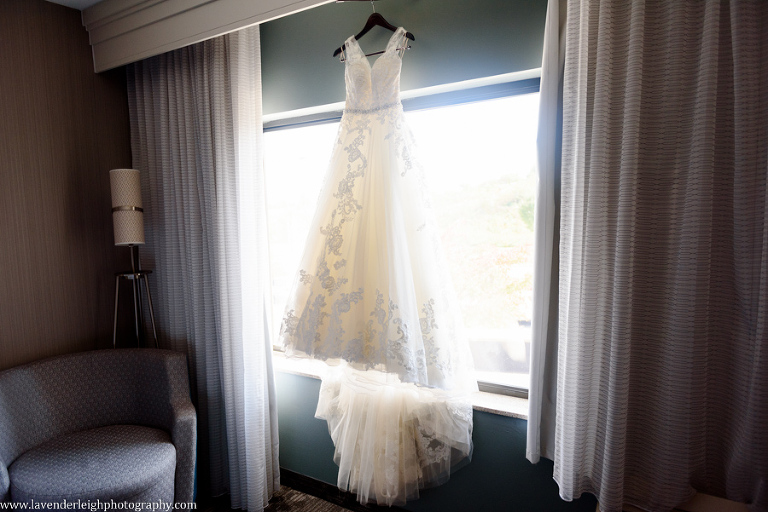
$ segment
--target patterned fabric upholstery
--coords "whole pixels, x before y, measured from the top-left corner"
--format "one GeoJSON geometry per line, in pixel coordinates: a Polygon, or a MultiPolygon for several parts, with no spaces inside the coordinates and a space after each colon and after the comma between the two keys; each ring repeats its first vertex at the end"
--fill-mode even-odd
{"type": "Polygon", "coordinates": [[[81,431],[57,437],[24,453],[9,467],[11,501],[31,504],[35,502],[60,503],[80,500],[130,502],[159,501],[172,504],[174,496],[174,478],[176,462],[176,451],[167,433],[158,429],[133,425],[116,425],[81,431]]]}
{"type": "Polygon", "coordinates": [[[110,425],[140,425],[160,429],[168,433],[176,451],[175,498],[178,502],[192,502],[196,448],[196,414],[189,397],[186,355],[177,352],[149,349],[128,349],[93,351],[62,356],[28,364],[0,372],[0,501],[8,501],[11,481],[7,469],[20,455],[59,436],[110,425]]]}

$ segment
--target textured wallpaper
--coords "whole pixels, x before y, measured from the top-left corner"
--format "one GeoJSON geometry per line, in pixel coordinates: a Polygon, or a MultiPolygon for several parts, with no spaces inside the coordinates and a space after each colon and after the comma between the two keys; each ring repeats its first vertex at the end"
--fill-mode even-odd
{"type": "Polygon", "coordinates": [[[94,73],[87,33],[81,23],[80,12],[41,0],[2,0],[0,10],[0,369],[48,356],[111,345],[114,298],[114,272],[126,264],[127,250],[113,246],[110,207],[109,168],[130,166],[130,140],[125,84],[121,71],[100,75],[94,73]]]}

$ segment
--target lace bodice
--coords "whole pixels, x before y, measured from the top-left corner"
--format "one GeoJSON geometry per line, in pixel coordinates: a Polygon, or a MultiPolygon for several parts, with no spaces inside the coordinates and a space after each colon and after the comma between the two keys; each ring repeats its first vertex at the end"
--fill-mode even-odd
{"type": "Polygon", "coordinates": [[[400,26],[390,38],[384,53],[377,58],[372,66],[353,35],[347,39],[344,46],[345,51],[346,110],[367,110],[390,106],[399,102],[401,61],[402,53],[397,47],[404,47],[406,30],[400,26]]]}

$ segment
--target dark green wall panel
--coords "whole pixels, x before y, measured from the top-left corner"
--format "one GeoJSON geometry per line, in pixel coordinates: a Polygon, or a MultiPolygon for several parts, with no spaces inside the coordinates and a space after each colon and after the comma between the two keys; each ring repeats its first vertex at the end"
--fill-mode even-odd
{"type": "MultiPolygon", "coordinates": [[[[392,24],[404,26],[417,36],[412,48],[403,61],[402,89],[407,90],[540,67],[546,0],[384,0],[377,3],[377,8],[392,24]]],[[[570,503],[560,500],[549,460],[532,466],[525,458],[526,421],[475,411],[474,451],[473,462],[455,473],[446,485],[423,491],[421,498],[407,504],[405,508],[414,512],[429,511],[594,511],[597,504],[591,495],[570,503]]],[[[370,5],[363,2],[325,5],[261,25],[264,113],[272,113],[342,101],[344,97],[343,65],[331,57],[332,51],[350,35],[359,31],[370,12],[370,5]]],[[[333,463],[333,446],[325,422],[314,418],[320,384],[318,380],[277,372],[277,384],[281,467],[335,485],[338,467],[333,463]]],[[[363,49],[370,52],[383,49],[391,33],[382,29],[375,29],[360,42],[363,49]]]]}
{"type": "MultiPolygon", "coordinates": [[[[404,59],[401,88],[407,90],[541,67],[546,0],[383,0],[376,3],[377,11],[383,14],[392,24],[402,26],[414,33],[416,40],[404,59]]],[[[361,29],[371,11],[370,4],[363,2],[329,3],[261,25],[262,68],[264,113],[266,114],[331,103],[344,100],[344,65],[332,57],[333,50],[361,29]]],[[[359,42],[366,52],[383,50],[392,32],[376,27],[359,42]]]]}
{"type": "Polygon", "coordinates": [[[334,447],[325,421],[314,418],[319,392],[320,380],[276,372],[276,391],[278,399],[278,414],[280,455],[280,466],[290,470],[331,484],[336,485],[338,468],[333,461],[334,447]]]}
{"type": "MultiPolygon", "coordinates": [[[[557,486],[552,477],[553,462],[544,460],[534,466],[525,459],[526,421],[476,411],[474,415],[474,452],[472,462],[452,475],[450,481],[441,486],[423,491],[420,499],[408,503],[404,508],[414,512],[461,512],[465,511],[504,512],[508,511],[543,512],[571,511],[576,512],[594,512],[597,503],[590,494],[570,503],[560,500],[557,486]]],[[[333,461],[333,445],[325,422],[314,418],[320,383],[315,379],[277,372],[276,377],[279,420],[280,450],[280,465],[284,468],[335,485],[337,478],[337,467],[333,461]]]]}

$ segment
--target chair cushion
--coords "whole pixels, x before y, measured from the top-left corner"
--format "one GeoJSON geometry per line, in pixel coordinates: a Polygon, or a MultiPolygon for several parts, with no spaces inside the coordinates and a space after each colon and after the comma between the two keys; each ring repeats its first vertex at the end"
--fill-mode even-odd
{"type": "Polygon", "coordinates": [[[144,502],[160,500],[173,503],[176,451],[167,433],[157,429],[133,425],[113,425],[72,433],[55,438],[26,452],[15,460],[9,467],[11,501],[17,502],[56,502],[84,500],[106,500],[144,502]]]}

